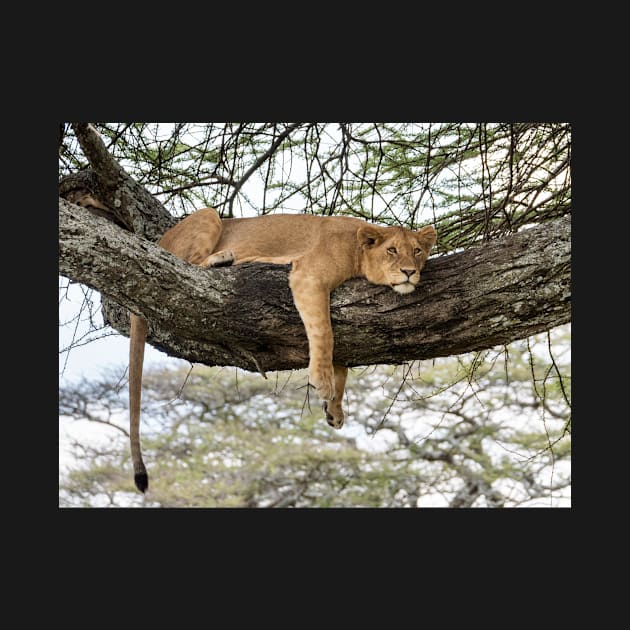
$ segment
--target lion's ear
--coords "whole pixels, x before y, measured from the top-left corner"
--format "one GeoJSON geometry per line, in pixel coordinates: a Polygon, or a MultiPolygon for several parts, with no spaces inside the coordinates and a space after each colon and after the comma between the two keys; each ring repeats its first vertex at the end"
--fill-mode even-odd
{"type": "Polygon", "coordinates": [[[437,233],[435,229],[431,226],[427,226],[417,231],[417,235],[420,241],[422,247],[428,252],[431,250],[436,243],[437,239],[437,233]]]}
{"type": "Polygon", "coordinates": [[[383,235],[381,231],[376,227],[367,225],[369,226],[364,226],[358,229],[357,233],[357,237],[360,244],[365,246],[370,247],[374,246],[380,243],[383,239],[383,235]]]}

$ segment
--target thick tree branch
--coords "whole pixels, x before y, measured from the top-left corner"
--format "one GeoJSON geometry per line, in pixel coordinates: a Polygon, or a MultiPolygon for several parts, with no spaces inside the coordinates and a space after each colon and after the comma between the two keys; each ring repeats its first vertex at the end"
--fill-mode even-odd
{"type": "MultiPolygon", "coordinates": [[[[97,193],[97,200],[104,204],[119,221],[131,231],[151,241],[157,241],[165,231],[175,224],[176,220],[149,191],[127,174],[107,150],[100,136],[93,126],[87,123],[72,123],[72,127],[96,177],[92,190],[97,193]]],[[[60,189],[60,195],[66,196],[60,189]]],[[[69,187],[66,181],[65,186],[69,187]]]]}
{"type": "MultiPolygon", "coordinates": [[[[301,368],[308,364],[308,347],[302,323],[294,306],[288,284],[289,266],[249,264],[227,268],[203,270],[185,263],[160,248],[75,205],[59,199],[60,274],[102,292],[107,321],[120,332],[128,334],[127,308],[149,319],[149,343],[172,355],[209,365],[232,365],[253,371],[301,368]]],[[[362,278],[349,281],[332,293],[331,314],[335,336],[335,360],[349,366],[392,363],[457,354],[510,342],[570,321],[570,216],[566,216],[459,253],[428,260],[418,290],[403,297],[387,287],[374,286],[362,278]]]]}

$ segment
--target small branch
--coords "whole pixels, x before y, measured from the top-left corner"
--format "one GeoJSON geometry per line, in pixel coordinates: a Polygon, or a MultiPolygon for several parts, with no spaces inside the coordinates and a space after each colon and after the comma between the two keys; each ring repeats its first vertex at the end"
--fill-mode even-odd
{"type": "Polygon", "coordinates": [[[292,131],[298,127],[302,123],[294,123],[286,128],[285,131],[280,134],[265,153],[250,167],[236,184],[228,200],[228,216],[233,216],[233,204],[236,196],[244,184],[255,171],[273,154],[280,145],[289,135],[292,131]]]}
{"type": "Polygon", "coordinates": [[[65,123],[61,122],[63,123],[59,123],[58,142],[59,151],[61,151],[61,148],[65,134],[65,123]]]}
{"type": "Polygon", "coordinates": [[[160,194],[165,195],[178,193],[198,187],[203,187],[210,183],[214,183],[231,186],[233,187],[237,185],[232,179],[218,175],[211,175],[205,178],[199,179],[190,183],[171,188],[165,188],[161,190],[160,194]]]}
{"type": "Polygon", "coordinates": [[[98,423],[106,425],[116,429],[124,434],[129,439],[129,434],[126,429],[108,420],[104,420],[90,414],[86,414],[84,419],[90,422],[98,423]]]}

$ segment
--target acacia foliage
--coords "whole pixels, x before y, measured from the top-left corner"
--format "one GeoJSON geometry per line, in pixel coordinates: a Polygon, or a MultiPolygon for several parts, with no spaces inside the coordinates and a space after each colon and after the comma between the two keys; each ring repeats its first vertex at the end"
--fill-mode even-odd
{"type": "Polygon", "coordinates": [[[501,348],[401,366],[351,370],[345,403],[348,420],[340,432],[327,426],[315,401],[309,401],[302,372],[277,372],[271,380],[226,368],[160,369],[147,373],[143,415],[148,421],[143,442],[153,484],[145,498],[133,489],[124,417],[126,406],[120,375],[62,388],[60,395],[62,425],[81,418],[108,424],[109,440],[96,445],[74,444],[71,449],[80,456],[73,470],[60,476],[60,506],[241,507],[399,507],[432,506],[466,507],[567,506],[570,502],[570,349],[567,326],[501,348]]]}
{"type": "MultiPolygon", "coordinates": [[[[97,127],[109,152],[135,180],[142,184],[177,217],[203,206],[214,206],[224,217],[287,211],[321,214],[346,214],[385,224],[397,224],[412,228],[431,222],[439,231],[438,253],[464,247],[480,239],[488,239],[571,212],[571,129],[568,123],[248,123],[161,124],[153,123],[98,123],[97,127]]],[[[77,172],[89,166],[70,126],[64,126],[60,139],[60,177],[77,172]]]]}

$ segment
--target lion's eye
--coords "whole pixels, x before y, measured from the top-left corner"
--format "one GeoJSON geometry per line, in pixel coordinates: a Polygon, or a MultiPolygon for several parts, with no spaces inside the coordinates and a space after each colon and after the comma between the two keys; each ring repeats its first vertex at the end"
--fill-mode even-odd
{"type": "Polygon", "coordinates": [[[387,249],[387,252],[391,254],[396,254],[397,252],[396,248],[395,247],[391,247],[387,249]]]}
{"type": "Polygon", "coordinates": [[[420,248],[415,248],[414,251],[414,255],[418,256],[419,255],[423,252],[422,251],[420,248]]]}

